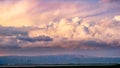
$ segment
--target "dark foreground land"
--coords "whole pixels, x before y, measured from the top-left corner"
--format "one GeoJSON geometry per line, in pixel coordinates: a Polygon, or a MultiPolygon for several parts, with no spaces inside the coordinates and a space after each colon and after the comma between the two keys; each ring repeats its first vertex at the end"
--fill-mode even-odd
{"type": "Polygon", "coordinates": [[[90,64],[86,65],[88,64],[84,64],[82,65],[0,65],[0,67],[33,67],[44,68],[48,67],[53,68],[63,68],[61,67],[70,68],[77,68],[75,67],[79,68],[84,67],[90,68],[88,67],[96,67],[94,68],[98,67],[102,67],[103,68],[103,67],[107,68],[114,67],[120,67],[120,64],[90,64]]]}

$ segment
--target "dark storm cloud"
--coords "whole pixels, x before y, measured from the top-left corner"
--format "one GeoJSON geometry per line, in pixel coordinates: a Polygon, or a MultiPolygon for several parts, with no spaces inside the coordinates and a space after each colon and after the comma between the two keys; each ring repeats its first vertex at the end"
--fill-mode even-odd
{"type": "Polygon", "coordinates": [[[90,41],[83,41],[82,44],[89,46],[93,46],[102,47],[107,46],[107,44],[103,42],[101,42],[99,43],[93,40],[88,40],[90,41]]]}
{"type": "Polygon", "coordinates": [[[115,41],[109,44],[105,42],[101,42],[103,41],[99,42],[94,40],[90,40],[86,41],[88,40],[84,41],[74,41],[76,40],[72,41],[66,41],[68,40],[64,41],[58,41],[46,42],[40,43],[42,42],[34,42],[32,43],[30,42],[20,46],[22,47],[20,48],[51,48],[49,49],[54,48],[69,49],[75,49],[90,50],[104,49],[109,48],[119,48],[120,46],[118,42],[119,41],[115,41]]]}
{"type": "Polygon", "coordinates": [[[17,39],[24,41],[32,42],[41,41],[52,41],[53,39],[47,36],[41,36],[32,38],[25,36],[27,37],[17,37],[17,39]]]}
{"type": "Polygon", "coordinates": [[[20,46],[19,48],[20,44],[18,40],[24,41],[22,43],[30,42],[43,41],[50,41],[53,39],[46,36],[42,36],[33,38],[28,37],[28,32],[31,30],[37,29],[39,28],[27,27],[22,27],[18,28],[14,27],[6,27],[0,26],[0,48],[6,48],[11,49],[20,48],[20,46]]]}
{"type": "Polygon", "coordinates": [[[116,46],[120,44],[116,44],[119,42],[117,41],[113,42],[109,44],[105,42],[98,42],[94,40],[90,40],[88,41],[82,41],[81,44],[87,46],[93,47],[97,47],[100,48],[98,47],[102,48],[100,47],[105,48],[113,48],[114,45],[116,45],[116,46]]]}
{"type": "Polygon", "coordinates": [[[25,28],[21,28],[9,27],[4,27],[0,26],[0,36],[15,36],[19,34],[24,35],[28,35],[27,30],[23,29],[25,28]]]}
{"type": "Polygon", "coordinates": [[[28,36],[28,33],[29,31],[38,29],[40,28],[34,27],[19,27],[21,28],[13,27],[8,27],[0,26],[0,36],[18,36],[19,35],[24,36],[28,36]]]}

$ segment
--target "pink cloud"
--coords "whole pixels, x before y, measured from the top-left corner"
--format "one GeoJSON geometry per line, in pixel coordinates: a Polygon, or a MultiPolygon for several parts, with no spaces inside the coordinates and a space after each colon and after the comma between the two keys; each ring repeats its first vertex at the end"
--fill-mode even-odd
{"type": "Polygon", "coordinates": [[[119,0],[101,0],[101,2],[107,3],[116,2],[120,2],[119,0]]]}

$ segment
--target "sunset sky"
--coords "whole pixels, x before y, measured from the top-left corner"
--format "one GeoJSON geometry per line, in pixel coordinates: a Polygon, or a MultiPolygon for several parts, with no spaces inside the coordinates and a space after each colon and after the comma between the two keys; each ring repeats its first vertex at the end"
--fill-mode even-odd
{"type": "Polygon", "coordinates": [[[68,54],[85,55],[89,56],[106,57],[120,57],[120,0],[0,0],[0,56],[28,56],[49,55],[53,55],[68,54]]]}

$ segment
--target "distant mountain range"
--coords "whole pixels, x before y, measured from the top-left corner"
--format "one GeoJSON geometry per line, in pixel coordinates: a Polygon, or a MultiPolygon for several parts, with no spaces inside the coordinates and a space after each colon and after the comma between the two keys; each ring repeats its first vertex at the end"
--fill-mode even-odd
{"type": "Polygon", "coordinates": [[[0,65],[3,65],[1,64],[5,65],[6,63],[6,65],[19,64],[77,64],[92,63],[104,63],[102,64],[107,63],[111,63],[120,64],[120,58],[113,58],[99,57],[95,57],[80,55],[48,55],[44,56],[1,56],[0,59],[0,65]]]}

